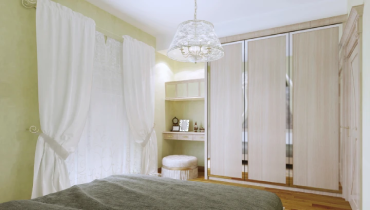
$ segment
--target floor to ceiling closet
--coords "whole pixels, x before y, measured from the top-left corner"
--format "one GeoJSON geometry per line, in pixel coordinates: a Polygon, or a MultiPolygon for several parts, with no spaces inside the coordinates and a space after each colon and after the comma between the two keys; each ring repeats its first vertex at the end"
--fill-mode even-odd
{"type": "Polygon", "coordinates": [[[340,188],[339,179],[339,64],[338,46],[341,29],[341,24],[316,28],[245,40],[224,44],[225,55],[222,59],[208,63],[208,140],[209,176],[267,183],[292,187],[320,190],[339,193],[340,188]]]}
{"type": "Polygon", "coordinates": [[[222,59],[208,63],[207,72],[207,98],[206,102],[207,114],[207,143],[206,154],[208,158],[206,176],[211,179],[221,179],[266,184],[297,190],[305,190],[315,193],[325,193],[343,197],[350,202],[352,209],[360,209],[361,197],[361,115],[362,29],[362,18],[363,4],[352,8],[349,16],[334,18],[334,23],[329,24],[329,19],[320,20],[248,34],[222,38],[225,55],[222,59]],[[305,26],[304,31],[298,28],[305,26]],[[284,31],[278,34],[273,31],[284,31]]]}

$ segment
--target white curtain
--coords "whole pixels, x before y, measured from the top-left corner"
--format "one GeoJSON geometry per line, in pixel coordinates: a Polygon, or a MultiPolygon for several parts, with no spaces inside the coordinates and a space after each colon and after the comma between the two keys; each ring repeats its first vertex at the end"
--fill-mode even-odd
{"type": "Polygon", "coordinates": [[[155,83],[154,77],[155,53],[154,48],[144,43],[134,39],[129,36],[123,36],[123,86],[125,106],[131,134],[132,134],[132,140],[140,144],[142,148],[141,167],[140,173],[145,174],[157,173],[157,143],[156,134],[154,130],[154,105],[155,83]]]}
{"type": "Polygon", "coordinates": [[[42,131],[38,138],[35,156],[32,198],[41,196],[68,188],[70,185],[67,168],[65,162],[69,154],[73,153],[80,139],[86,121],[89,108],[91,88],[95,37],[95,22],[69,9],[49,0],[38,0],[36,16],[38,72],[39,108],[41,129],[42,131]]]}
{"type": "Polygon", "coordinates": [[[95,41],[95,45],[93,79],[90,108],[86,125],[83,134],[76,150],[66,161],[68,169],[71,185],[86,183],[98,179],[117,174],[132,173],[140,173],[140,160],[141,156],[140,145],[130,140],[129,132],[129,128],[124,107],[122,76],[122,43],[110,38],[105,39],[104,33],[96,32],[95,41]]]}

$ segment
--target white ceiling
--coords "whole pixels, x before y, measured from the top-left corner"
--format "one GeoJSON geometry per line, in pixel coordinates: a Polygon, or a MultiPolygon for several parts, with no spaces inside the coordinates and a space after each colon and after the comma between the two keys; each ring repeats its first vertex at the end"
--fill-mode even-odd
{"type": "MultiPolygon", "coordinates": [[[[219,37],[221,37],[286,25],[340,15],[347,13],[347,0],[198,0],[198,18],[212,22],[219,37]]],[[[150,34],[157,38],[157,50],[162,51],[168,48],[176,31],[177,25],[182,22],[193,18],[194,12],[194,0],[86,0],[89,2],[133,25],[150,34]]]]}

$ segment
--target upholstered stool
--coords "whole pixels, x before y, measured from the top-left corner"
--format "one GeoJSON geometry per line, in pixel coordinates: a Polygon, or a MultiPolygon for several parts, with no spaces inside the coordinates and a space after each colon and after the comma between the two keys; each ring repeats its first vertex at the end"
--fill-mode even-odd
{"type": "Polygon", "coordinates": [[[198,177],[198,175],[197,158],[192,156],[180,155],[173,155],[165,157],[162,160],[162,177],[164,177],[183,180],[193,179],[198,177]]]}

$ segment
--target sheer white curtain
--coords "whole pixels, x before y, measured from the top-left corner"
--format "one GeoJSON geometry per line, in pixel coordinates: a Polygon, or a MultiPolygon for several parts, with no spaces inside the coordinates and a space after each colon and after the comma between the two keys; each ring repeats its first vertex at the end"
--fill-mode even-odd
{"type": "Polygon", "coordinates": [[[95,38],[95,22],[92,20],[61,5],[48,0],[38,0],[36,15],[38,71],[39,108],[41,129],[42,131],[38,138],[35,155],[33,187],[32,194],[32,198],[37,197],[62,190],[66,188],[70,187],[70,183],[65,160],[75,149],[80,139],[87,117],[90,100],[95,38]]]}
{"type": "Polygon", "coordinates": [[[136,173],[140,172],[140,162],[141,154],[140,145],[130,140],[129,129],[124,106],[122,75],[122,43],[110,38],[105,41],[105,37],[101,32],[96,32],[95,45],[93,79],[91,98],[91,102],[87,122],[83,134],[76,150],[67,160],[69,176],[72,185],[85,183],[112,175],[128,173],[136,173]]]}
{"type": "Polygon", "coordinates": [[[141,168],[140,173],[145,174],[157,173],[157,141],[154,129],[154,104],[155,82],[154,78],[155,52],[154,48],[144,43],[134,39],[129,36],[123,36],[124,40],[123,45],[123,83],[124,99],[127,116],[132,136],[131,140],[140,144],[142,148],[141,168]]]}

